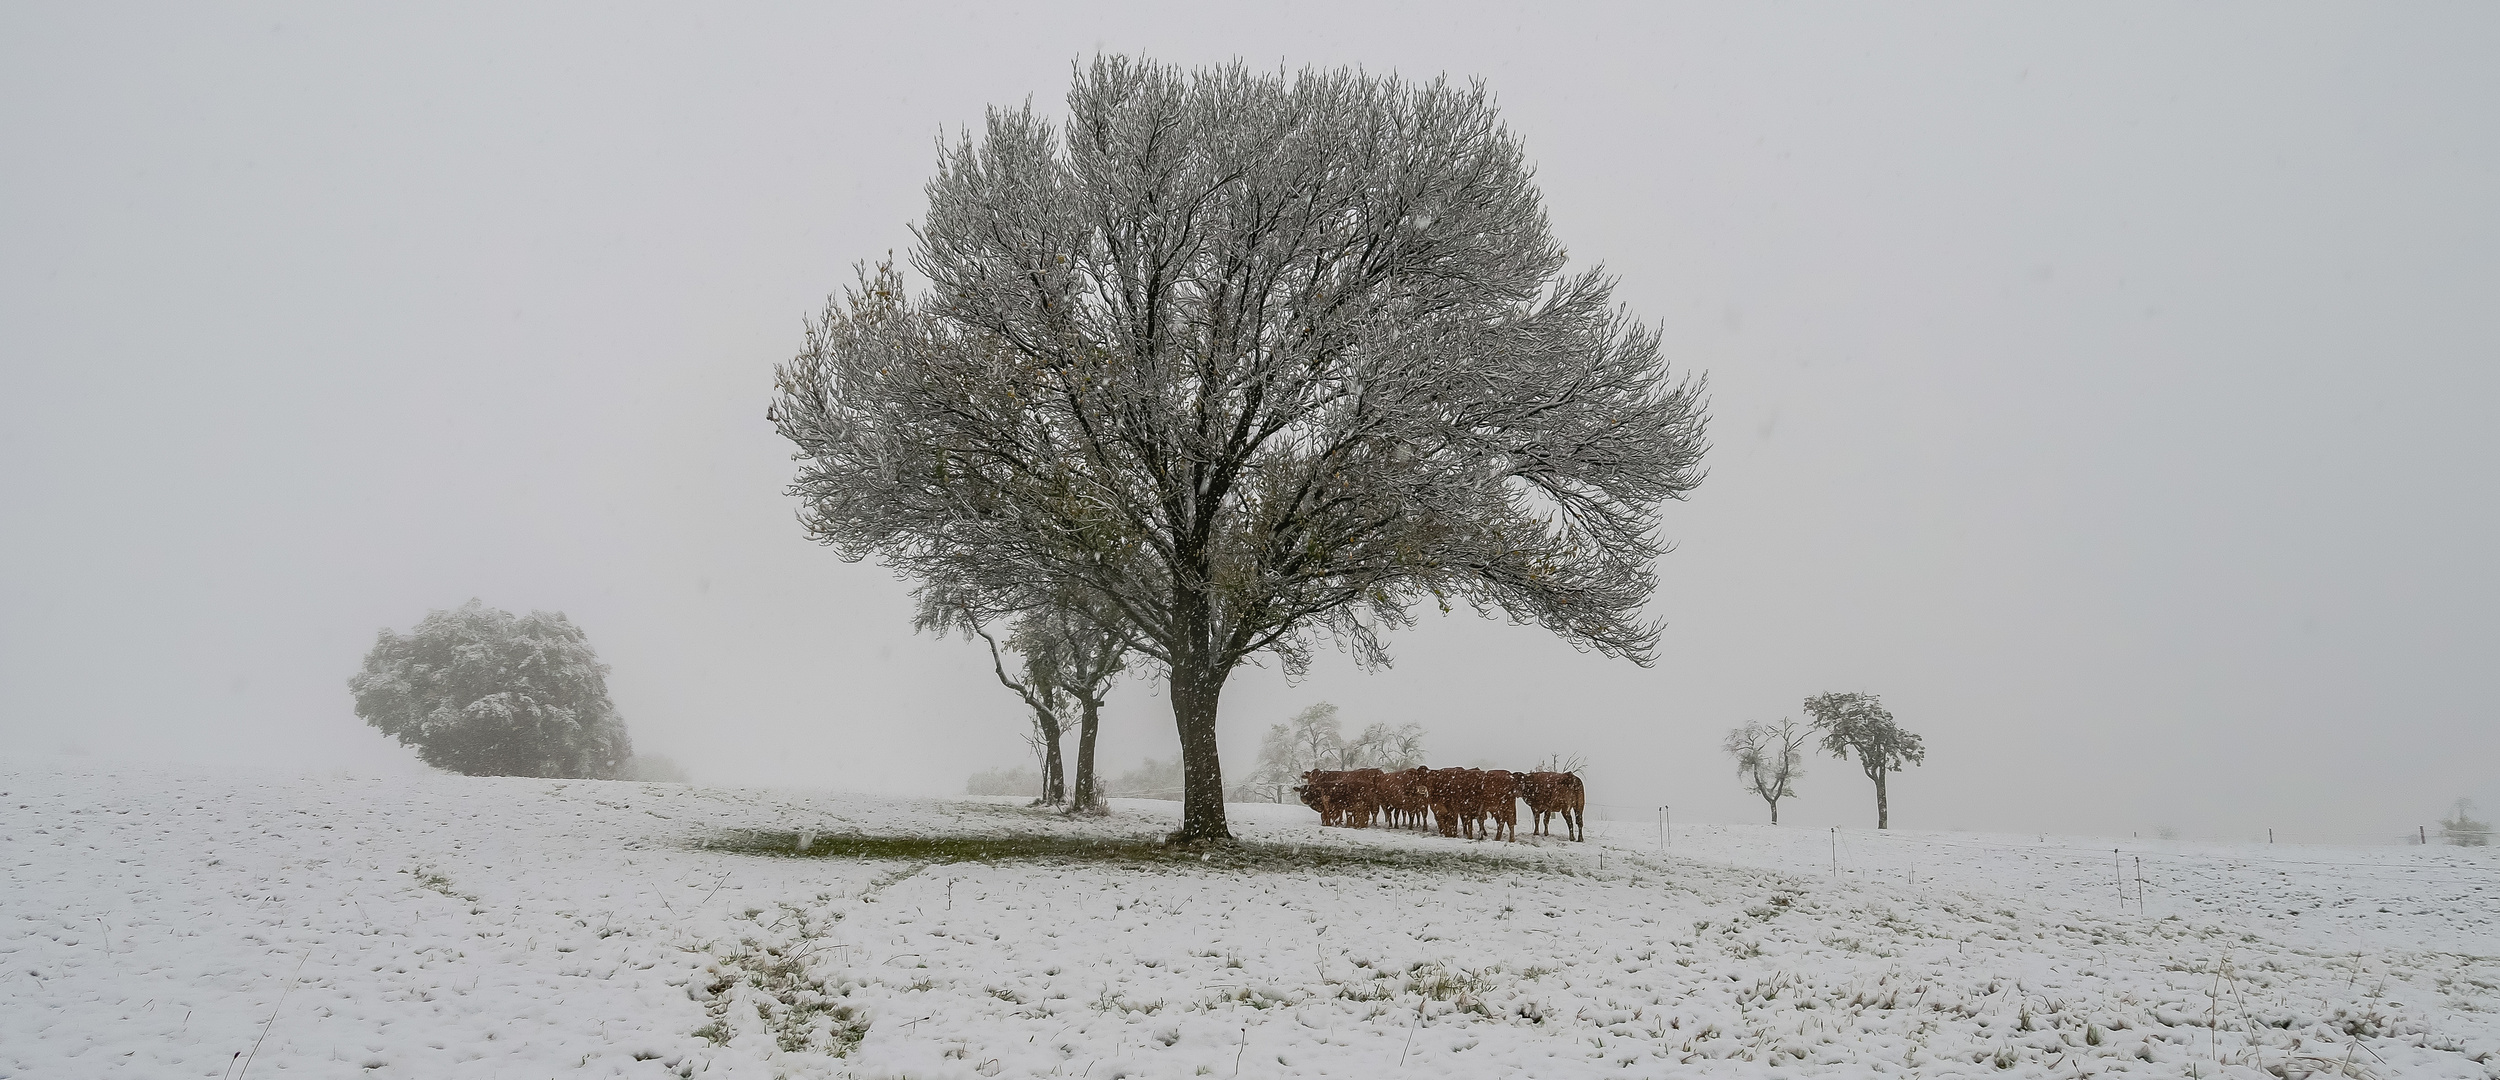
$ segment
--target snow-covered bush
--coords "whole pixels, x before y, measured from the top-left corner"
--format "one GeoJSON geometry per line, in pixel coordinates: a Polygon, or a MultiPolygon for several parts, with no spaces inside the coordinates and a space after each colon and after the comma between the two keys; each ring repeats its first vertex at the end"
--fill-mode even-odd
{"type": "Polygon", "coordinates": [[[407,636],[383,629],[361,672],[349,680],[358,717],[415,750],[428,765],[469,775],[614,778],[633,756],[630,740],[607,695],[604,664],[599,663],[581,630],[559,613],[534,612],[519,617],[473,600],[457,609],[432,611],[407,636]]]}
{"type": "Polygon", "coordinates": [[[982,771],[974,774],[967,781],[966,794],[972,796],[1037,796],[1042,790],[1042,778],[1038,770],[1031,765],[982,771]]]}

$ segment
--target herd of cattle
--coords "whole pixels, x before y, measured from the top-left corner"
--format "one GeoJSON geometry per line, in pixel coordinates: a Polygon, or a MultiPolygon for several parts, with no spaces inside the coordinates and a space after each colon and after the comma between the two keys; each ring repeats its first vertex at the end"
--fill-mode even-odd
{"type": "Polygon", "coordinates": [[[1419,767],[1393,772],[1375,769],[1306,772],[1296,790],[1303,802],[1319,812],[1324,826],[1363,828],[1377,821],[1388,827],[1437,828],[1442,836],[1516,840],[1517,802],[1524,801],[1534,816],[1533,835],[1549,835],[1549,820],[1560,816],[1572,841],[1583,840],[1582,822],[1586,803],[1584,786],[1576,774],[1565,772],[1519,772],[1465,768],[1435,769],[1419,767]]]}

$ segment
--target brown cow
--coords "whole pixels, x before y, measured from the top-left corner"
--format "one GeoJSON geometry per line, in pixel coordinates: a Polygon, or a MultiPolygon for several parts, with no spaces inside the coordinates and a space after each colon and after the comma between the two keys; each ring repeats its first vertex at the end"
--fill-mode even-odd
{"type": "Polygon", "coordinates": [[[1322,825],[1355,828],[1368,827],[1393,800],[1399,785],[1399,780],[1377,768],[1347,771],[1310,770],[1303,775],[1303,783],[1294,789],[1302,801],[1320,814],[1322,825]]]}
{"type": "Polygon", "coordinates": [[[1490,839],[1503,839],[1506,832],[1509,840],[1516,842],[1516,809],[1520,775],[1504,770],[1488,770],[1481,774],[1479,790],[1479,805],[1486,816],[1491,832],[1490,839]]]}
{"type": "Polygon", "coordinates": [[[1303,773],[1303,782],[1293,786],[1293,796],[1320,813],[1320,825],[1328,825],[1328,794],[1320,783],[1320,770],[1310,770],[1310,773],[1303,773]]]}
{"type": "Polygon", "coordinates": [[[1564,772],[1532,772],[1523,779],[1520,793],[1527,801],[1535,820],[1534,833],[1540,835],[1550,835],[1550,817],[1558,815],[1563,819],[1570,840],[1584,841],[1585,787],[1576,774],[1564,772]]]}
{"type": "Polygon", "coordinates": [[[1532,835],[1550,835],[1548,827],[1549,817],[1556,809],[1550,801],[1555,773],[1541,770],[1524,774],[1520,780],[1520,796],[1528,805],[1533,820],[1532,835]]]}
{"type": "Polygon", "coordinates": [[[1294,789],[1304,803],[1319,813],[1323,827],[1340,824],[1342,820],[1340,773],[1311,770],[1303,774],[1303,783],[1294,789]]]}
{"type": "MultiPolygon", "coordinates": [[[[1512,786],[1507,771],[1463,768],[1441,771],[1449,774],[1450,804],[1456,816],[1460,834],[1470,839],[1485,839],[1496,829],[1492,821],[1501,803],[1508,801],[1512,786]]],[[[1440,807],[1436,801],[1436,814],[1440,807]]]]}
{"type": "Polygon", "coordinates": [[[1485,818],[1493,818],[1493,799],[1485,788],[1485,770],[1471,768],[1465,771],[1465,795],[1458,811],[1465,822],[1465,832],[1470,840],[1483,840],[1485,836],[1485,818]]]}
{"type": "Polygon", "coordinates": [[[1430,769],[1428,773],[1428,803],[1441,836],[1454,838],[1461,836],[1465,824],[1464,807],[1472,801],[1466,793],[1473,787],[1462,769],[1430,769]]]}
{"type": "Polygon", "coordinates": [[[1339,774],[1345,797],[1346,828],[1368,828],[1384,807],[1390,786],[1387,774],[1378,768],[1365,768],[1339,774]]]}
{"type": "Polygon", "coordinates": [[[1421,829],[1427,827],[1430,799],[1429,769],[1418,766],[1392,775],[1389,779],[1393,787],[1397,823],[1406,827],[1421,829]]]}
{"type": "Polygon", "coordinates": [[[1371,769],[1342,772],[1309,771],[1297,792],[1322,815],[1323,824],[1362,828],[1377,817],[1390,826],[1435,827],[1444,837],[1517,840],[1517,799],[1529,797],[1533,809],[1539,788],[1531,774],[1468,768],[1434,769],[1420,766],[1394,773],[1371,769]]]}

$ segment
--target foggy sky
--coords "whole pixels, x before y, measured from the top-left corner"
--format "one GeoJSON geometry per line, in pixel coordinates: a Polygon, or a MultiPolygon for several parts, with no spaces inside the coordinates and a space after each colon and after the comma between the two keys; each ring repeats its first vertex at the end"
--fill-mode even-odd
{"type": "MultiPolygon", "coordinates": [[[[1319,699],[1361,723],[1423,722],[1439,763],[1588,755],[1591,798],[1630,818],[1668,802],[1681,820],[1759,821],[1717,742],[1831,689],[1877,692],[1932,752],[1891,787],[1899,827],[2095,831],[2384,842],[2468,795],[2500,808],[2494,489],[2500,349],[2500,10],[2490,6],[1544,7],[1325,4],[1230,9],[1064,4],[978,14],[832,8],[0,6],[0,762],[411,771],[414,758],[358,722],[344,684],[377,632],[466,601],[565,611],[589,633],[637,743],[712,781],[951,793],[971,770],[1023,762],[1023,717],[977,646],[910,635],[905,583],[807,543],[794,519],[787,445],[762,418],[772,370],[856,262],[908,250],[939,137],[1027,97],[1057,115],[1073,63],[1104,49],[1187,63],[1319,64],[1487,79],[1535,163],[1557,236],[1713,387],[1710,479],[1663,518],[1661,663],[1649,669],[1578,653],[1541,631],[1461,616],[1427,618],[1377,673],[1332,655],[1298,685],[1265,668],[1237,674],[1222,706],[1228,776],[1249,770],[1262,728],[1319,699]]],[[[1167,701],[1132,679],[1109,710],[1101,758],[1111,773],[1177,752],[1167,701]]],[[[1872,788],[1850,763],[1815,758],[1784,822],[1869,826],[1872,788]]]]}

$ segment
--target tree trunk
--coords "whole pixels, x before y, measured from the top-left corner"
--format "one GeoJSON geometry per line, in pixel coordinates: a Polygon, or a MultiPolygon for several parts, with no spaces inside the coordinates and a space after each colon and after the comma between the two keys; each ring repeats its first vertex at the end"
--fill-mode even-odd
{"type": "Polygon", "coordinates": [[[1880,771],[1874,774],[1874,781],[1876,790],[1878,810],[1878,830],[1888,829],[1888,803],[1884,775],[1880,771]]]}
{"type": "Polygon", "coordinates": [[[1777,801],[1770,801],[1770,823],[1776,826],[1778,823],[1777,801]]]}
{"type": "Polygon", "coordinates": [[[1067,795],[1061,745],[1062,730],[1056,719],[1046,712],[1037,711],[1036,722],[1043,732],[1044,741],[1043,804],[1054,805],[1064,802],[1067,795]]]}
{"type": "Polygon", "coordinates": [[[1074,791],[1071,809],[1077,811],[1092,811],[1102,803],[1095,766],[1095,752],[1099,721],[1099,702],[1089,699],[1082,699],[1074,791]]]}
{"type": "Polygon", "coordinates": [[[1181,829],[1170,837],[1175,844],[1230,840],[1223,799],[1224,792],[1216,735],[1216,720],[1224,673],[1209,672],[1203,663],[1191,666],[1174,665],[1171,672],[1170,691],[1181,748],[1184,785],[1181,829]]]}

